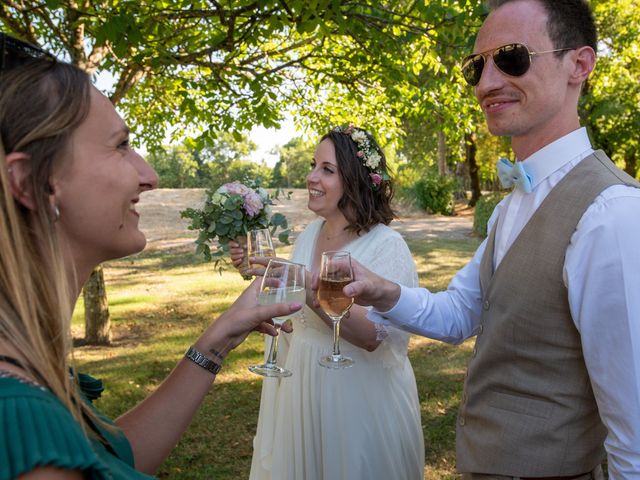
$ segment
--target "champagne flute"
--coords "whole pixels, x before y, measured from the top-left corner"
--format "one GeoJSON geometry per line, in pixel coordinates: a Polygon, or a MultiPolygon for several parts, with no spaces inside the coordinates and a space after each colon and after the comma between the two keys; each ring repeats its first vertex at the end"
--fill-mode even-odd
{"type": "Polygon", "coordinates": [[[256,264],[249,264],[249,257],[275,257],[276,255],[269,229],[258,229],[256,230],[252,230],[247,233],[247,268],[251,268],[262,267],[262,265],[256,264]]]}
{"type": "Polygon", "coordinates": [[[336,369],[346,368],[352,366],[354,362],[351,358],[341,355],[339,348],[340,321],[352,306],[353,299],[344,295],[343,288],[354,280],[350,253],[345,251],[322,252],[320,275],[320,280],[318,292],[318,300],[322,309],[331,319],[333,323],[333,354],[319,358],[320,365],[327,368],[336,369]]]}
{"type": "MultiPolygon", "coordinates": [[[[306,301],[305,284],[305,267],[299,264],[275,259],[271,259],[268,264],[262,280],[258,303],[262,305],[270,305],[280,303],[288,303],[295,302],[303,305],[306,301]]],[[[269,377],[286,377],[291,376],[292,372],[281,367],[276,364],[279,334],[271,340],[266,362],[260,365],[253,365],[249,367],[250,372],[269,377]]],[[[274,325],[278,330],[281,325],[296,314],[295,313],[281,317],[273,318],[274,325]]]]}

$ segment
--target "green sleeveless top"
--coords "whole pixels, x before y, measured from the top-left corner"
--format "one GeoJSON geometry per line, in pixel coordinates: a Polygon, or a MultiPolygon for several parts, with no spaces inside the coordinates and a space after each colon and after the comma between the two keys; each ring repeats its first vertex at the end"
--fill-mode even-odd
{"type": "MultiPolygon", "coordinates": [[[[112,432],[96,427],[102,437],[108,442],[108,446],[97,440],[87,436],[66,407],[47,389],[9,377],[0,377],[0,480],[14,479],[40,466],[53,466],[65,469],[82,471],[87,479],[107,480],[128,479],[148,479],[153,478],[135,470],[132,449],[124,434],[119,431],[112,432]]],[[[101,382],[81,373],[79,377],[80,387],[88,401],[98,397],[102,390],[101,382]]],[[[105,416],[97,412],[100,417],[112,424],[105,416]]]]}

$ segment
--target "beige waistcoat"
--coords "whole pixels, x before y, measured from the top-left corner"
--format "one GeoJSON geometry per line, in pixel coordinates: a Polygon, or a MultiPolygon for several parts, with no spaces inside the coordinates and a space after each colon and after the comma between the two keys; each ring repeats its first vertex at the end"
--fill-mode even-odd
{"type": "Polygon", "coordinates": [[[589,471],[602,462],[604,455],[603,443],[606,431],[600,419],[582,352],[580,337],[571,316],[562,274],[566,249],[580,219],[596,197],[607,187],[617,184],[640,186],[634,179],[615,167],[602,151],[598,151],[583,160],[565,176],[549,194],[524,228],[494,273],[493,260],[496,228],[492,228],[480,269],[480,278],[483,306],[480,329],[469,364],[457,425],[457,469],[461,472],[484,473],[528,477],[573,475],[589,471]]]}

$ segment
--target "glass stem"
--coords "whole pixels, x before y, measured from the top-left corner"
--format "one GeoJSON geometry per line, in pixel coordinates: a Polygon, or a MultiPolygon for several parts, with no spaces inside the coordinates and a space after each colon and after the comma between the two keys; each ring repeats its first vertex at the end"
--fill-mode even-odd
{"type": "MultiPolygon", "coordinates": [[[[277,353],[279,334],[271,338],[269,352],[267,358],[266,365],[271,367],[276,365],[277,353]]],[[[278,324],[273,326],[278,330],[280,327],[278,324]]]]}
{"type": "Polygon", "coordinates": [[[339,358],[341,356],[339,346],[340,324],[340,318],[336,319],[338,320],[333,320],[333,357],[339,358]]]}

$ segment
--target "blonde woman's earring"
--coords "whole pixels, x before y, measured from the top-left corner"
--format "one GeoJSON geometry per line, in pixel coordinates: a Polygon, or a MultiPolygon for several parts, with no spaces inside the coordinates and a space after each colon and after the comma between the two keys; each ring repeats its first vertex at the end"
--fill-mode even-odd
{"type": "Polygon", "coordinates": [[[54,204],[53,207],[54,223],[60,220],[60,212],[58,206],[54,204]]]}

